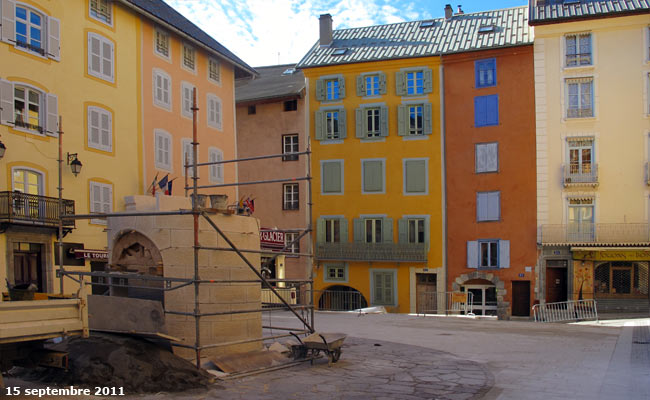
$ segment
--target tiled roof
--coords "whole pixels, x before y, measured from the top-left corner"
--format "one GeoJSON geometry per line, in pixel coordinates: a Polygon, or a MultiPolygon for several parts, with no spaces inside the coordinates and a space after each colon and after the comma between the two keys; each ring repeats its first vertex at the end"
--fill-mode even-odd
{"type": "Polygon", "coordinates": [[[236,102],[242,102],[286,97],[291,96],[300,95],[305,86],[304,75],[300,69],[291,74],[283,74],[283,72],[294,68],[296,64],[289,64],[254,68],[260,75],[255,79],[237,81],[235,90],[236,102]]]}
{"type": "Polygon", "coordinates": [[[423,21],[416,21],[359,28],[333,30],[333,45],[320,48],[318,41],[298,64],[298,68],[302,68],[383,60],[432,56],[469,51],[529,44],[533,42],[532,31],[528,25],[528,10],[526,6],[466,14],[456,14],[448,21],[443,18],[432,20],[433,27],[421,27],[423,21]],[[479,27],[494,26],[493,32],[479,33],[479,27]],[[344,55],[332,55],[335,49],[347,49],[344,55]]]}
{"type": "Polygon", "coordinates": [[[538,0],[529,0],[530,6],[530,23],[533,25],[538,24],[560,22],[563,20],[586,19],[607,16],[619,16],[627,14],[650,13],[650,0],[545,0],[544,5],[536,5],[538,0]]]}
{"type": "Polygon", "coordinates": [[[233,63],[236,68],[236,77],[243,77],[256,74],[255,70],[205,32],[198,27],[162,0],[121,0],[122,2],[132,6],[141,13],[150,18],[153,17],[159,19],[185,34],[189,36],[197,42],[207,47],[233,63]]]}

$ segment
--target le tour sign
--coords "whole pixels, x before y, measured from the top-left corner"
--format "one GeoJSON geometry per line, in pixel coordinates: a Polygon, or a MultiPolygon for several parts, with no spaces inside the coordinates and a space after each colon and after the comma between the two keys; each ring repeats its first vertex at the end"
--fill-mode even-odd
{"type": "Polygon", "coordinates": [[[261,228],[260,233],[260,244],[262,249],[279,250],[283,249],[285,245],[285,234],[283,231],[267,229],[268,228],[261,228]]]}

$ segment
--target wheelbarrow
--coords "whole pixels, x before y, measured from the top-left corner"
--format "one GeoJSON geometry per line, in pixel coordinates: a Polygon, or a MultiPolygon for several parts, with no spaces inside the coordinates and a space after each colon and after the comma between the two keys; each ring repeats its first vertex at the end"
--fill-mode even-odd
{"type": "Polygon", "coordinates": [[[336,363],[339,359],[341,354],[341,348],[346,336],[345,334],[335,333],[313,333],[302,340],[295,334],[290,332],[299,342],[301,344],[293,345],[291,347],[291,352],[294,359],[295,360],[311,356],[311,364],[313,365],[314,357],[318,356],[321,351],[327,355],[328,359],[328,366],[331,367],[332,363],[336,363]]]}

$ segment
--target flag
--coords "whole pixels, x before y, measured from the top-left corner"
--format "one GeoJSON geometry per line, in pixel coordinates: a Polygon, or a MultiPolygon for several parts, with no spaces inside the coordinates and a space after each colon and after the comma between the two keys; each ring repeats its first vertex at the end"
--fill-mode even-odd
{"type": "Polygon", "coordinates": [[[147,190],[147,193],[150,193],[155,196],[155,192],[156,190],[158,173],[157,172],[150,186],[147,190]]]}
{"type": "Polygon", "coordinates": [[[171,196],[172,194],[172,182],[177,178],[170,179],[167,185],[167,189],[165,193],[167,195],[171,196]]]}
{"type": "Polygon", "coordinates": [[[250,199],[250,197],[248,197],[243,203],[243,205],[249,209],[251,213],[254,212],[254,199],[250,199]]]}
{"type": "Polygon", "coordinates": [[[161,179],[158,183],[158,185],[163,192],[164,193],[166,194],[167,190],[167,189],[169,174],[166,175],[166,176],[161,179]]]}

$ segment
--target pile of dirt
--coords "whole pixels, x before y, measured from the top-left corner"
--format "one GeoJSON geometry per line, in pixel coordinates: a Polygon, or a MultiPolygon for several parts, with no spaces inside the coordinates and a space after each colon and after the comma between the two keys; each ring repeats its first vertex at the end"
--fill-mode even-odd
{"type": "Polygon", "coordinates": [[[54,350],[69,352],[69,370],[47,368],[39,368],[31,370],[22,370],[19,375],[22,379],[62,385],[116,387],[123,387],[125,393],[172,392],[211,385],[214,378],[203,370],[199,370],[191,363],[175,355],[169,351],[146,340],[124,335],[118,335],[93,333],[89,338],[71,338],[50,347],[54,350]]]}

